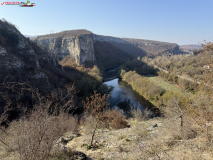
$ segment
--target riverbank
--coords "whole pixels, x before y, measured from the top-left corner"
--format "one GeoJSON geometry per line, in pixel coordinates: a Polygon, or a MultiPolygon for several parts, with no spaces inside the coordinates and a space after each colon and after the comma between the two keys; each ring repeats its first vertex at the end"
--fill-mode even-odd
{"type": "Polygon", "coordinates": [[[156,85],[150,81],[146,78],[138,74],[134,71],[130,71],[128,72],[127,72],[121,77],[123,81],[127,82],[128,84],[132,86],[133,90],[137,91],[139,94],[148,100],[156,107],[159,99],[166,91],[160,87],[156,85]]]}
{"type": "Polygon", "coordinates": [[[109,86],[113,86],[114,89],[113,90],[111,93],[110,106],[112,108],[117,108],[117,104],[126,99],[129,99],[131,104],[131,105],[136,107],[138,106],[143,110],[147,109],[152,110],[155,106],[147,100],[137,92],[134,90],[133,90],[131,86],[125,82],[117,78],[106,82],[103,83],[109,86]]]}
{"type": "Polygon", "coordinates": [[[106,82],[114,79],[118,77],[117,72],[118,72],[118,68],[120,67],[117,67],[110,70],[106,71],[105,72],[103,76],[103,82],[106,82]]]}
{"type": "Polygon", "coordinates": [[[160,80],[164,82],[164,87],[164,88],[159,85],[160,83],[156,81],[154,83],[147,78],[138,74],[134,71],[131,71],[127,72],[123,71],[124,73],[121,78],[122,78],[122,80],[126,82],[132,86],[133,90],[137,91],[139,94],[148,100],[155,106],[160,109],[169,105],[172,100],[177,101],[178,105],[181,107],[185,107],[186,104],[190,101],[187,96],[184,95],[184,90],[182,94],[182,92],[176,92],[169,87],[167,89],[165,86],[170,85],[162,80],[163,79],[160,80]]]}

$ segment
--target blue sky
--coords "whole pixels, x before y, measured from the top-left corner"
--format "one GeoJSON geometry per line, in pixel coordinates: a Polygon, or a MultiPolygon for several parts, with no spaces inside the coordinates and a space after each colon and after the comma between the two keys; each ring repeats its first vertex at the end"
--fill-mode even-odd
{"type": "MultiPolygon", "coordinates": [[[[34,7],[20,7],[16,5],[13,6],[9,5],[0,5],[0,18],[4,18],[10,22],[18,26],[20,31],[24,34],[29,35],[35,35],[48,34],[53,31],[55,32],[59,32],[63,30],[82,29],[86,29],[91,31],[96,34],[119,37],[146,39],[178,43],[179,45],[186,44],[197,44],[204,40],[213,41],[213,16],[213,0],[69,0],[59,1],[53,0],[51,1],[47,0],[43,1],[39,0],[29,1],[37,5],[34,7]]],[[[13,2],[4,0],[0,2],[13,2]]],[[[25,1],[17,1],[20,2],[27,2],[25,1]]]]}

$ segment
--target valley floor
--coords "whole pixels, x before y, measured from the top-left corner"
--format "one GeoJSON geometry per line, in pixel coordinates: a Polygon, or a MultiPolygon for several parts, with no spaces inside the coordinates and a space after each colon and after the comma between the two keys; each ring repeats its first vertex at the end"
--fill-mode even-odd
{"type": "Polygon", "coordinates": [[[155,84],[155,85],[160,87],[167,91],[176,92],[177,92],[183,95],[184,96],[189,97],[189,99],[192,95],[191,93],[187,92],[180,88],[177,84],[173,84],[163,79],[162,77],[158,76],[146,76],[146,78],[155,84]]]}

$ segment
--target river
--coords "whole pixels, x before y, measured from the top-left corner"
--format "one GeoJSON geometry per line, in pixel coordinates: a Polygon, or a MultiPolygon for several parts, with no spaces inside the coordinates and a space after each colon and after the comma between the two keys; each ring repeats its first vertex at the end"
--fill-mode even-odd
{"type": "Polygon", "coordinates": [[[155,112],[156,112],[156,109],[153,104],[146,100],[143,96],[139,95],[139,93],[133,90],[131,86],[116,77],[116,70],[114,69],[115,70],[111,70],[105,73],[104,80],[106,82],[103,82],[109,86],[113,86],[114,88],[112,92],[111,91],[110,107],[112,108],[116,108],[118,103],[122,101],[126,98],[129,99],[133,106],[137,106],[139,105],[142,110],[146,109],[147,108],[155,112]]]}

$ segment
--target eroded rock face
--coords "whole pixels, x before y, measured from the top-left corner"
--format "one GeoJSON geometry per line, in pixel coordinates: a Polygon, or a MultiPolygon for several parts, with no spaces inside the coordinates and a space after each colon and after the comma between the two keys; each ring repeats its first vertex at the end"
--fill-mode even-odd
{"type": "Polygon", "coordinates": [[[39,63],[39,59],[47,59],[48,62],[57,65],[57,63],[54,58],[49,57],[47,53],[43,52],[41,49],[39,50],[32,43],[32,42],[25,37],[11,24],[7,22],[3,21],[0,20],[0,84],[7,77],[8,77],[8,81],[21,82],[26,82],[30,84],[32,81],[35,86],[36,86],[38,82],[38,86],[39,88],[39,84],[43,84],[43,87],[49,88],[50,85],[48,77],[42,70],[42,69],[39,63]],[[12,77],[11,79],[10,81],[10,77],[12,77]],[[13,40],[16,39],[16,41],[13,40]]]}
{"type": "Polygon", "coordinates": [[[96,50],[94,49],[95,44],[101,42],[106,42],[111,44],[115,47],[135,57],[141,56],[142,57],[148,54],[153,56],[166,54],[164,55],[179,54],[180,52],[178,44],[163,42],[153,41],[149,40],[137,39],[119,38],[115,37],[98,35],[92,33],[92,32],[85,30],[71,30],[69,31],[65,31],[53,34],[45,35],[34,38],[33,41],[42,48],[46,50],[51,56],[56,58],[61,61],[62,59],[69,55],[75,58],[76,64],[80,65],[88,60],[95,61],[97,57],[95,57],[96,50]]]}
{"type": "Polygon", "coordinates": [[[1,46],[0,47],[0,55],[3,56],[7,55],[7,52],[5,48],[1,46]]]}
{"type": "Polygon", "coordinates": [[[68,55],[75,57],[76,62],[79,66],[87,60],[95,61],[94,51],[94,47],[92,34],[86,34],[84,35],[78,35],[76,36],[70,35],[46,36],[40,36],[34,39],[33,41],[35,42],[49,53],[50,55],[55,57],[59,59],[60,60],[67,56],[68,55]]]}

